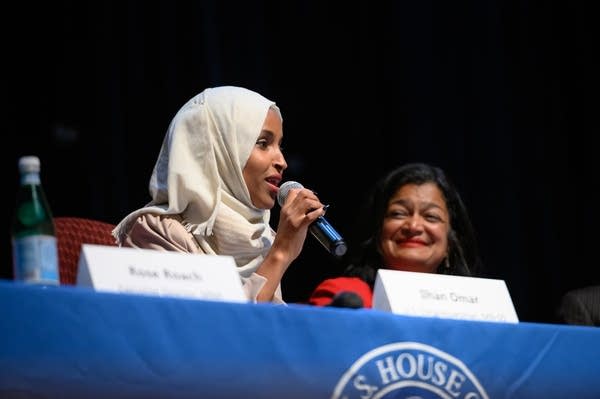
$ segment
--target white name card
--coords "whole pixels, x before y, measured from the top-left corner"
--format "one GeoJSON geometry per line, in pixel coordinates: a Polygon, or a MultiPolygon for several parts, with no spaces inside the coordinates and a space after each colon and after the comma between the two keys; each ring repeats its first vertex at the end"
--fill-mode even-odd
{"type": "Polygon", "coordinates": [[[503,280],[412,272],[383,269],[378,269],[374,290],[373,308],[403,315],[447,318],[499,322],[518,323],[518,318],[512,301],[506,285],[503,280]]]}
{"type": "Polygon", "coordinates": [[[182,253],[178,252],[86,244],[83,243],[78,265],[77,286],[90,286],[98,291],[145,294],[150,295],[183,297],[222,301],[247,302],[233,258],[228,256],[182,253]]]}

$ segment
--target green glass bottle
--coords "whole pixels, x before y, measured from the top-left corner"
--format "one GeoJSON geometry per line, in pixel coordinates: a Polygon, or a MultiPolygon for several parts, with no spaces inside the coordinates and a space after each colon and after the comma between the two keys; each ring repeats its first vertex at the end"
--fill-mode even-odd
{"type": "Polygon", "coordinates": [[[14,279],[27,283],[47,285],[59,285],[59,273],[57,244],[52,214],[43,189],[40,178],[40,159],[36,156],[24,156],[19,159],[18,165],[20,176],[20,184],[17,195],[16,205],[11,228],[14,279]]]}

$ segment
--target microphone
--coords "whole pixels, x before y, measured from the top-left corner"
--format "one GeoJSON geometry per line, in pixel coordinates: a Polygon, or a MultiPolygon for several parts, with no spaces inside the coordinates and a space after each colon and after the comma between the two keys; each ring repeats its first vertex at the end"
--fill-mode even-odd
{"type": "MultiPolygon", "coordinates": [[[[339,234],[329,223],[323,216],[319,216],[309,227],[311,234],[332,254],[337,257],[343,256],[347,250],[347,245],[343,239],[339,234]]],[[[280,206],[283,206],[287,198],[290,189],[303,188],[303,185],[294,181],[287,181],[280,186],[278,193],[277,199],[280,206]]]]}
{"type": "Polygon", "coordinates": [[[341,291],[336,294],[332,299],[329,305],[325,305],[328,307],[336,307],[356,309],[363,308],[364,306],[364,302],[360,295],[354,292],[350,291],[341,291]]]}

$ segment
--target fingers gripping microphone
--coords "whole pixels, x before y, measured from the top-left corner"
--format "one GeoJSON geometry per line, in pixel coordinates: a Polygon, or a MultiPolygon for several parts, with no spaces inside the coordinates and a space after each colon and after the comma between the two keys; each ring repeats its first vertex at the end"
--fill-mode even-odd
{"type": "MultiPolygon", "coordinates": [[[[346,252],[347,246],[344,240],[322,215],[310,225],[309,229],[312,235],[332,254],[337,257],[343,256],[346,252]]],[[[287,198],[290,189],[303,188],[303,185],[294,181],[287,181],[280,186],[277,199],[280,206],[283,206],[287,198]]]]}

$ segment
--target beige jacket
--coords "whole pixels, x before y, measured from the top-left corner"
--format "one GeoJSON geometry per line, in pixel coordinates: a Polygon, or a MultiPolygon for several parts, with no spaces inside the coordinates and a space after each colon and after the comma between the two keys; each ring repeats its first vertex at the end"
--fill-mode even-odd
{"type": "MultiPolygon", "coordinates": [[[[147,213],[138,217],[131,227],[121,245],[127,247],[142,248],[160,250],[175,251],[189,253],[204,253],[192,233],[188,232],[182,223],[182,218],[178,215],[158,215],[147,213]]],[[[255,302],[258,294],[266,282],[266,278],[253,272],[249,277],[241,277],[243,288],[249,300],[255,302]]],[[[281,304],[285,303],[282,298],[280,285],[275,293],[272,302],[281,304]]]]}

